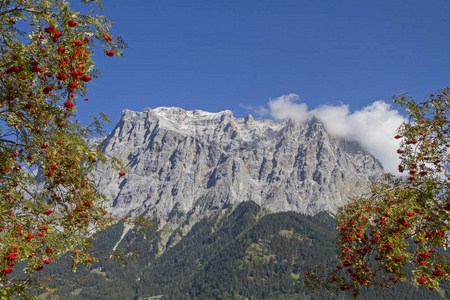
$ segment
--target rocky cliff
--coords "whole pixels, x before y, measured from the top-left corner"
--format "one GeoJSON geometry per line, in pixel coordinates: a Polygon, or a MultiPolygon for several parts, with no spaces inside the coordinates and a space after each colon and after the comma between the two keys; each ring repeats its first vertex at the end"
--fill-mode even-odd
{"type": "Polygon", "coordinates": [[[124,110],[120,121],[112,132],[100,144],[105,153],[114,155],[124,160],[130,169],[125,177],[120,177],[107,167],[99,166],[96,171],[99,188],[111,199],[112,213],[123,216],[130,212],[155,217],[163,224],[169,221],[179,224],[190,215],[206,216],[237,202],[253,200],[261,206],[275,212],[292,211],[313,214],[323,211],[335,212],[337,208],[348,201],[348,197],[367,192],[367,183],[378,177],[383,171],[380,162],[365,151],[355,142],[334,137],[328,134],[320,120],[313,116],[305,123],[286,121],[275,123],[269,120],[256,121],[250,115],[244,118],[234,118],[230,111],[211,113],[197,110],[185,111],[179,108],[160,107],[155,109],[146,108],[143,112],[124,110]]]}

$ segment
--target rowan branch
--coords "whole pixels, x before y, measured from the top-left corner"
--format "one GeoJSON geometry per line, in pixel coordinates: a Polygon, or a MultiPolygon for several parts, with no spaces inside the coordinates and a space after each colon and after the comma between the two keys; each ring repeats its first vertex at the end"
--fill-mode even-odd
{"type": "Polygon", "coordinates": [[[41,14],[45,13],[43,11],[35,10],[32,6],[28,7],[25,7],[21,8],[18,6],[17,6],[13,8],[5,11],[4,12],[0,12],[0,17],[4,15],[10,14],[11,13],[20,12],[24,12],[24,11],[29,13],[36,14],[41,14]]]}
{"type": "Polygon", "coordinates": [[[0,143],[4,142],[5,143],[13,144],[17,146],[25,147],[25,145],[20,143],[5,139],[0,138],[0,143]]]}

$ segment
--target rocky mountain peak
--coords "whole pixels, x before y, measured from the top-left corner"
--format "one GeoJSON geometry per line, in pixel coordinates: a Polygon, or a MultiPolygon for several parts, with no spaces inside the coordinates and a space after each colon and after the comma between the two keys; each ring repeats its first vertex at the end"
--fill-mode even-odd
{"type": "Polygon", "coordinates": [[[275,212],[292,211],[313,214],[323,211],[335,212],[337,208],[347,202],[348,198],[367,191],[367,183],[382,174],[382,166],[375,158],[363,150],[356,142],[340,139],[329,135],[320,119],[314,116],[302,123],[292,121],[274,122],[270,120],[254,120],[251,115],[244,118],[235,118],[231,111],[212,113],[199,110],[189,111],[173,107],[161,107],[154,109],[147,108],[140,112],[124,110],[120,121],[115,128],[100,144],[105,152],[122,158],[130,168],[125,179],[121,178],[104,166],[99,166],[96,172],[100,189],[113,201],[111,211],[119,215],[125,215],[131,212],[156,217],[163,223],[193,215],[206,216],[234,203],[251,200],[275,212]]]}

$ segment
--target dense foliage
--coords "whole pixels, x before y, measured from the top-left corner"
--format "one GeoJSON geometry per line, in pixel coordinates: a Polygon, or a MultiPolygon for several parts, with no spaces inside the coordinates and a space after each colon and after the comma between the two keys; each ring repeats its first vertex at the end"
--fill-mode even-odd
{"type": "MultiPolygon", "coordinates": [[[[73,269],[80,263],[89,263],[96,258],[89,252],[91,232],[109,225],[111,221],[103,207],[104,198],[96,188],[89,173],[98,161],[106,162],[106,158],[95,145],[88,144],[86,140],[94,134],[101,132],[101,122],[107,120],[103,115],[89,126],[83,127],[76,120],[77,98],[85,95],[88,84],[100,74],[94,67],[93,55],[95,43],[102,43],[107,56],[120,56],[126,45],[120,38],[113,38],[109,31],[111,24],[104,16],[94,16],[94,11],[83,13],[72,11],[68,2],[61,0],[0,0],[0,193],[1,197],[0,214],[0,297],[9,299],[14,293],[26,297],[26,291],[34,281],[34,275],[56,260],[64,253],[70,250],[73,269]],[[25,273],[18,276],[21,268],[25,273]]],[[[83,0],[86,5],[100,6],[100,0],[91,1],[83,0]]]]}
{"type": "Polygon", "coordinates": [[[450,281],[450,268],[445,250],[448,245],[450,202],[448,191],[450,187],[449,153],[450,137],[448,113],[450,108],[449,89],[434,94],[427,101],[418,104],[411,98],[404,95],[394,99],[395,103],[400,104],[410,115],[410,120],[398,128],[398,134],[394,138],[401,141],[400,148],[396,151],[399,155],[399,172],[406,175],[398,177],[388,174],[371,186],[373,193],[354,199],[353,203],[341,209],[338,215],[338,225],[339,235],[337,242],[339,249],[339,264],[330,274],[324,267],[310,270],[307,282],[311,287],[325,288],[330,291],[347,290],[357,297],[361,286],[372,286],[385,289],[391,287],[398,282],[412,281],[431,290],[437,289],[440,281],[450,281]]]}

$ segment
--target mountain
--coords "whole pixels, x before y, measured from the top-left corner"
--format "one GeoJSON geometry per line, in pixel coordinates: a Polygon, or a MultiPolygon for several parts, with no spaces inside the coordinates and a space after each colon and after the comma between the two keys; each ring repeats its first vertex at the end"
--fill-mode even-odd
{"type": "Polygon", "coordinates": [[[255,121],[250,114],[244,118],[234,118],[230,111],[211,113],[198,110],[186,111],[180,108],[161,107],[154,109],[147,108],[142,112],[124,110],[120,121],[111,133],[101,141],[101,147],[106,154],[116,156],[124,160],[129,168],[125,179],[101,164],[95,172],[100,190],[112,199],[110,211],[121,217],[130,213],[157,219],[161,228],[167,223],[179,225],[187,219],[197,221],[239,202],[252,201],[274,212],[293,211],[310,215],[323,211],[334,213],[338,207],[348,202],[348,198],[368,191],[367,183],[377,178],[383,171],[381,163],[355,142],[334,137],[327,133],[322,122],[314,115],[304,124],[291,121],[275,122],[268,120],[255,121]]]}
{"type": "MultiPolygon", "coordinates": [[[[338,207],[346,203],[348,198],[368,191],[367,183],[376,179],[383,171],[381,164],[355,142],[334,137],[327,133],[320,119],[313,116],[303,124],[290,121],[275,123],[269,120],[255,121],[252,117],[234,118],[231,112],[210,113],[163,107],[136,112],[125,110],[119,123],[107,137],[98,141],[106,154],[122,158],[129,168],[125,179],[104,165],[99,165],[95,172],[99,187],[112,201],[110,211],[119,216],[131,214],[146,216],[158,225],[158,230],[147,229],[148,240],[119,223],[98,234],[92,250],[103,253],[129,246],[140,254],[137,263],[130,261],[125,268],[108,259],[93,263],[92,268],[80,266],[75,274],[64,264],[51,264],[42,271],[42,275],[60,273],[68,279],[49,283],[55,290],[39,295],[42,300],[58,295],[60,299],[133,300],[156,299],[350,299],[345,293],[336,295],[307,291],[303,284],[305,266],[320,264],[333,267],[336,263],[336,221],[332,216],[338,207]]],[[[446,289],[432,292],[408,283],[402,283],[387,291],[369,289],[363,291],[363,299],[444,299],[449,296],[446,289]]]]}

